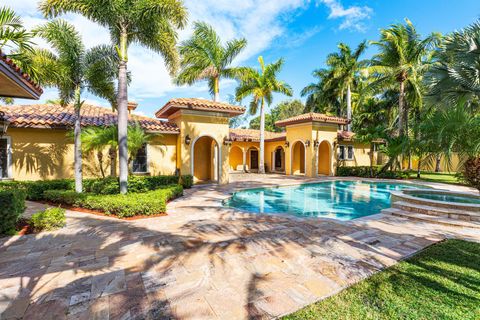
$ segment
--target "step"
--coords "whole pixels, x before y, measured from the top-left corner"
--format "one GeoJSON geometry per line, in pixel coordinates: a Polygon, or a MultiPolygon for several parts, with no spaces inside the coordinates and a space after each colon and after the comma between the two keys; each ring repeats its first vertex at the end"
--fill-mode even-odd
{"type": "Polygon", "coordinates": [[[407,211],[404,211],[397,208],[389,208],[387,209],[383,209],[382,213],[414,220],[443,225],[464,228],[471,228],[480,229],[480,223],[478,222],[466,221],[447,218],[445,217],[429,215],[407,211]]]}
{"type": "Polygon", "coordinates": [[[463,210],[459,210],[448,208],[417,204],[404,201],[397,201],[392,204],[392,208],[396,208],[401,210],[406,211],[428,215],[446,217],[465,221],[469,221],[480,222],[480,216],[478,212],[472,212],[463,210]]]}

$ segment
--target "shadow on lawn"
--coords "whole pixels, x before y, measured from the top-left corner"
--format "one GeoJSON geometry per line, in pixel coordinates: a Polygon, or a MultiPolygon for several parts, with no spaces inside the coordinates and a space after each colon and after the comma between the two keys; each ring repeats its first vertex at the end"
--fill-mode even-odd
{"type": "MultiPolygon", "coordinates": [[[[247,318],[255,319],[274,316],[256,304],[265,294],[258,285],[270,281],[268,274],[256,271],[252,264],[259,255],[266,254],[296,263],[296,254],[304,254],[312,266],[312,270],[344,285],[357,281],[384,266],[389,257],[383,255],[379,249],[382,243],[370,245],[360,240],[343,240],[339,237],[359,231],[352,225],[326,220],[296,220],[285,217],[261,216],[237,214],[232,210],[206,206],[203,210],[217,213],[217,219],[201,219],[187,222],[169,232],[154,226],[142,226],[138,223],[99,218],[94,216],[76,215],[69,219],[67,229],[56,232],[13,238],[0,239],[0,303],[9,303],[1,318],[22,317],[26,319],[61,319],[67,317],[88,319],[94,317],[116,319],[127,315],[134,319],[164,319],[206,317],[213,316],[211,309],[189,305],[173,308],[169,302],[195,296],[204,301],[205,292],[213,289],[213,279],[223,274],[226,286],[238,286],[230,288],[239,296],[225,297],[242,303],[247,318]],[[228,284],[233,268],[245,268],[250,274],[244,282],[228,284]],[[364,255],[364,259],[355,258],[341,251],[347,247],[352,247],[364,255]],[[197,278],[188,283],[177,283],[177,279],[198,272],[197,278]],[[344,280],[335,270],[341,270],[350,277],[344,280]],[[230,260],[230,254],[241,261],[236,264],[230,260]]],[[[394,238],[400,235],[378,229],[376,234],[394,238]]],[[[162,223],[160,218],[152,221],[162,223]]]]}

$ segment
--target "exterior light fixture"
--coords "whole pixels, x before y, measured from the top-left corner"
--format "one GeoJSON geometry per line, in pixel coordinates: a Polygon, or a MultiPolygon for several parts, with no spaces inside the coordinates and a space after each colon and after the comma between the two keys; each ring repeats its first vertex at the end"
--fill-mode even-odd
{"type": "Polygon", "coordinates": [[[226,146],[231,146],[232,144],[232,140],[228,139],[229,138],[224,138],[223,144],[226,146]]]}
{"type": "Polygon", "coordinates": [[[315,140],[314,143],[314,148],[318,148],[318,147],[320,143],[318,140],[315,140]]]}
{"type": "Polygon", "coordinates": [[[188,134],[185,138],[185,143],[186,145],[190,145],[191,141],[191,139],[189,135],[188,134]]]}
{"type": "Polygon", "coordinates": [[[10,123],[5,117],[5,113],[1,111],[0,112],[0,137],[5,135],[8,127],[10,123]]]}
{"type": "Polygon", "coordinates": [[[286,141],[285,144],[285,148],[288,148],[289,146],[289,141],[286,141]]]}
{"type": "Polygon", "coordinates": [[[305,146],[308,147],[309,147],[311,143],[310,144],[310,140],[306,140],[305,142],[305,146]]]}

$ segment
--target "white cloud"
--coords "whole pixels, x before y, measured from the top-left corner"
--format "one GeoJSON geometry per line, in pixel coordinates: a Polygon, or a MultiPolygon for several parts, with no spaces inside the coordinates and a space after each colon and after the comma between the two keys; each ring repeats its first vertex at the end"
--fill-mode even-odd
{"type": "Polygon", "coordinates": [[[339,0],[319,0],[319,3],[322,3],[329,8],[330,12],[328,19],[343,19],[343,20],[340,26],[340,30],[346,29],[350,29],[358,31],[365,31],[364,21],[370,18],[372,11],[371,7],[363,6],[352,6],[345,8],[339,0]]]}

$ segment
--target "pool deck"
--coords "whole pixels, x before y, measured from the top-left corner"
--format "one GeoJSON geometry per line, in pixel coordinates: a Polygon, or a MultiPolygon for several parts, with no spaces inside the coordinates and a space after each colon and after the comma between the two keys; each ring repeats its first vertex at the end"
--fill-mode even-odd
{"type": "MultiPolygon", "coordinates": [[[[268,319],[292,312],[306,305],[334,294],[346,287],[438,241],[448,238],[457,238],[480,242],[480,230],[443,226],[381,214],[373,215],[345,222],[329,219],[250,214],[223,207],[220,202],[236,190],[246,188],[285,185],[336,179],[332,178],[309,179],[276,175],[233,175],[229,185],[202,185],[185,191],[185,196],[168,204],[168,216],[128,221],[71,211],[67,211],[67,226],[61,230],[33,235],[0,238],[0,319],[181,319],[268,319]]],[[[433,183],[424,184],[459,191],[472,191],[467,188],[433,183]]],[[[29,203],[28,215],[44,206],[37,203],[29,203]]]]}

